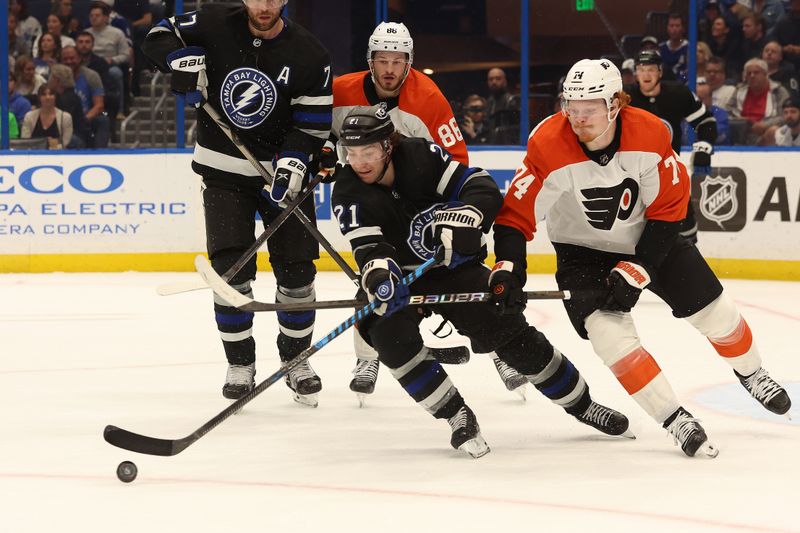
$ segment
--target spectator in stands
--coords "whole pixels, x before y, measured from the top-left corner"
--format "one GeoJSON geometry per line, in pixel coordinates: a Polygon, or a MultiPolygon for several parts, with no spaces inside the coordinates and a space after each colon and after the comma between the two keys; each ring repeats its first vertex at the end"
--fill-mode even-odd
{"type": "Polygon", "coordinates": [[[104,99],[106,112],[109,117],[116,117],[119,110],[119,96],[116,92],[117,88],[115,83],[109,74],[109,64],[102,58],[93,52],[94,44],[94,36],[90,33],[86,31],[81,31],[76,38],[76,49],[79,55],[82,65],[98,73],[104,88],[105,95],[104,99]]]}
{"type": "Polygon", "coordinates": [[[723,58],[726,64],[726,78],[731,79],[738,79],[741,72],[742,65],[741,56],[741,44],[731,31],[727,21],[724,17],[719,17],[714,20],[711,31],[712,38],[708,43],[713,55],[723,58]]]}
{"type": "Polygon", "coordinates": [[[790,10],[786,13],[778,20],[773,29],[772,38],[780,43],[783,48],[783,54],[785,59],[794,64],[795,68],[800,70],[800,0],[792,0],[790,6],[790,10]]]}
{"type": "Polygon", "coordinates": [[[130,22],[134,54],[131,89],[134,95],[139,95],[139,74],[146,65],[146,61],[141,52],[141,45],[150,29],[153,23],[153,17],[150,6],[149,0],[117,0],[114,4],[114,8],[120,15],[124,17],[130,22]]]}
{"type": "Polygon", "coordinates": [[[26,113],[31,110],[31,104],[29,100],[17,92],[16,87],[16,77],[14,73],[10,71],[8,81],[8,98],[9,110],[16,118],[17,123],[21,124],[26,113]]]}
{"type": "Polygon", "coordinates": [[[35,71],[35,65],[33,59],[28,56],[22,56],[17,59],[14,71],[15,72],[17,92],[27,98],[34,105],[38,105],[38,91],[41,86],[46,84],[46,80],[35,71]]]}
{"type": "Polygon", "coordinates": [[[51,76],[48,81],[48,86],[56,96],[56,106],[71,115],[73,127],[73,135],[66,147],[71,149],[74,148],[83,148],[86,146],[81,137],[89,138],[91,135],[91,128],[85,117],[81,100],[74,90],[75,84],[73,74],[71,69],[64,64],[53,65],[51,76]],[[77,135],[80,131],[81,136],[77,135]]]}
{"type": "MultiPolygon", "coordinates": [[[[623,61],[620,69],[623,85],[629,85],[635,83],[635,76],[634,72],[635,68],[635,62],[633,58],[628,58],[623,61]]],[[[557,101],[558,111],[560,111],[560,96],[556,99],[557,101]]]]}
{"type": "MultiPolygon", "coordinates": [[[[717,124],[717,137],[713,145],[727,145],[731,144],[731,140],[729,130],[729,119],[728,112],[724,109],[714,104],[712,100],[712,92],[710,87],[704,78],[698,78],[695,91],[698,98],[713,115],[717,124]]],[[[688,126],[685,120],[683,124],[688,126]]]]}
{"type": "Polygon", "coordinates": [[[688,42],[684,37],[684,28],[683,17],[678,13],[670,13],[668,17],[667,30],[668,39],[660,44],[658,49],[662,59],[664,70],[671,70],[677,79],[684,82],[686,81],[686,72],[688,64],[688,42]]]}
{"type": "MultiPolygon", "coordinates": [[[[59,17],[53,14],[49,14],[47,20],[47,31],[52,35],[59,40],[60,49],[66,46],[74,46],[75,42],[73,38],[66,35],[65,36],[63,23],[59,17]]],[[[33,45],[33,51],[34,55],[38,55],[39,47],[39,38],[37,38],[33,45]]]]}
{"type": "Polygon", "coordinates": [[[651,35],[643,37],[640,43],[640,51],[645,50],[658,50],[659,46],[657,38],[651,35]]]}
{"type": "Polygon", "coordinates": [[[88,148],[104,148],[108,146],[110,134],[110,123],[108,117],[104,111],[104,90],[99,75],[92,70],[82,65],[76,47],[66,47],[62,52],[62,58],[63,64],[71,69],[74,81],[75,92],[80,99],[84,118],[89,127],[82,131],[78,130],[77,134],[88,148]]]}
{"type": "Polygon", "coordinates": [[[703,12],[698,21],[698,26],[697,30],[698,40],[708,43],[711,42],[711,30],[714,20],[722,15],[719,4],[717,0],[708,0],[705,5],[703,12]]]}
{"type": "Polygon", "coordinates": [[[741,56],[742,60],[746,61],[754,57],[761,57],[762,51],[767,41],[764,28],[764,22],[760,15],[751,13],[744,16],[742,20],[742,31],[743,35],[741,56]]]}
{"type": "Polygon", "coordinates": [[[21,131],[21,138],[47,138],[49,149],[61,149],[67,146],[72,138],[73,130],[72,118],[70,114],[56,107],[56,96],[53,90],[44,84],[39,90],[38,97],[40,104],[40,108],[30,111],[25,115],[21,131]]]}
{"type": "Polygon", "coordinates": [[[489,94],[487,101],[486,115],[487,127],[490,131],[500,127],[519,126],[519,99],[509,92],[506,74],[501,68],[491,68],[487,74],[487,83],[489,94]]]}
{"type": "Polygon", "coordinates": [[[747,4],[753,4],[749,6],[751,12],[761,17],[764,27],[764,34],[768,33],[775,25],[781,16],[783,16],[785,12],[784,6],[782,0],[747,0],[747,4]]]}
{"type": "MultiPolygon", "coordinates": [[[[19,130],[18,123],[14,114],[10,110],[8,114],[9,130],[9,139],[18,139],[20,134],[19,130]]],[[[0,142],[2,139],[2,135],[0,135],[0,142]]]]}
{"type": "Polygon", "coordinates": [[[60,62],[61,54],[61,40],[49,32],[44,32],[38,40],[38,51],[34,57],[34,61],[36,68],[36,72],[46,79],[49,77],[50,70],[51,66],[60,62]]]}
{"type": "Polygon", "coordinates": [[[491,132],[486,121],[487,107],[487,100],[480,95],[474,94],[467,97],[464,102],[462,108],[463,115],[459,125],[467,145],[484,144],[491,144],[490,136],[491,132]]]}
{"type": "Polygon", "coordinates": [[[783,61],[783,53],[781,45],[776,41],[770,41],[764,47],[761,58],[767,63],[769,78],[782,84],[793,95],[800,95],[800,75],[791,63],[783,61]]]}
{"type": "Polygon", "coordinates": [[[775,130],[773,139],[776,146],[800,146],[800,99],[796,97],[786,99],[782,107],[783,113],[783,124],[775,130]]]}
{"type": "Polygon", "coordinates": [[[28,13],[26,0],[10,0],[9,5],[9,12],[15,15],[16,19],[16,35],[26,43],[26,49],[31,50],[33,43],[42,32],[42,28],[40,22],[28,13]]]}
{"type": "Polygon", "coordinates": [[[738,86],[729,106],[731,116],[745,119],[750,123],[747,144],[756,144],[770,126],[778,124],[782,119],[781,111],[783,102],[789,97],[789,92],[779,83],[768,79],[768,68],[766,62],[759,58],[753,58],[746,62],[744,69],[744,82],[738,86]]]}
{"type": "Polygon", "coordinates": [[[62,20],[63,32],[74,39],[76,39],[77,33],[81,30],[82,26],[80,21],[73,13],[73,0],[53,0],[52,3],[51,12],[56,15],[62,20]]]}
{"type": "MultiPolygon", "coordinates": [[[[124,79],[128,74],[131,51],[128,41],[122,31],[109,25],[110,9],[108,5],[102,2],[94,2],[90,9],[90,19],[91,27],[86,30],[94,36],[94,53],[105,59],[109,66],[109,75],[119,96],[118,109],[121,114],[125,108],[125,86],[124,79]]],[[[125,118],[121,115],[116,118],[125,118]]]]}
{"type": "MultiPolygon", "coordinates": [[[[705,76],[705,71],[708,60],[713,56],[707,43],[698,40],[696,48],[696,76],[698,79],[705,76]]],[[[623,84],[625,83],[623,79],[623,84]]]]}
{"type": "Polygon", "coordinates": [[[30,54],[30,47],[26,40],[16,34],[17,25],[17,20],[15,15],[9,10],[8,15],[8,52],[10,57],[15,58],[30,54]]]}
{"type": "Polygon", "coordinates": [[[724,59],[717,56],[712,56],[707,62],[705,69],[705,78],[712,92],[712,100],[715,105],[729,111],[727,106],[736,90],[735,86],[726,82],[726,67],[724,59]]]}

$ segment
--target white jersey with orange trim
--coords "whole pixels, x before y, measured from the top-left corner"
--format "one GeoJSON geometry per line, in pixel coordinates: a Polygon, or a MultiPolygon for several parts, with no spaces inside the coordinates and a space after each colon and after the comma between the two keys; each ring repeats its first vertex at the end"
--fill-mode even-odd
{"type": "Polygon", "coordinates": [[[338,77],[333,82],[334,103],[332,122],[332,133],[337,137],[345,117],[355,106],[371,106],[385,101],[396,131],[407,137],[421,137],[438,144],[449,152],[457,162],[468,165],[467,147],[448,101],[431,78],[416,70],[409,68],[409,73],[402,85],[398,97],[380,98],[377,93],[369,71],[362,71],[338,77]]]}
{"type": "Polygon", "coordinates": [[[546,219],[549,238],[553,242],[576,245],[614,253],[634,254],[647,220],[677,222],[685,218],[689,198],[690,179],[685,166],[673,151],[668,130],[658,117],[640,109],[624,107],[617,119],[617,131],[609,151],[587,152],[579,142],[566,117],[560,114],[552,115],[537,126],[530,135],[526,155],[509,188],[503,206],[495,222],[519,230],[528,241],[533,239],[537,222],[546,219]]]}

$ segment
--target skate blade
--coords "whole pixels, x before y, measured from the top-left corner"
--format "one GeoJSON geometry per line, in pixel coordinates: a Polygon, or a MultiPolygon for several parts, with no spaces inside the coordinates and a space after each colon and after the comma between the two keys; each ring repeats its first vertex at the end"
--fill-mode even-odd
{"type": "Polygon", "coordinates": [[[788,411],[782,416],[784,416],[790,421],[792,421],[792,418],[789,412],[788,411]]]}
{"type": "Polygon", "coordinates": [[[485,439],[479,434],[474,438],[463,443],[458,449],[465,452],[475,459],[479,458],[487,454],[491,451],[485,439]]]}
{"type": "Polygon", "coordinates": [[[621,437],[629,439],[634,440],[636,439],[636,438],[635,434],[629,429],[623,433],[618,436],[621,437]]]}
{"type": "Polygon", "coordinates": [[[526,393],[526,389],[525,385],[521,385],[521,386],[513,390],[521,399],[524,402],[528,401],[527,400],[526,393]]]}
{"type": "Polygon", "coordinates": [[[699,447],[694,456],[704,459],[712,459],[717,457],[719,453],[719,449],[713,444],[707,441],[699,447]]]}
{"type": "Polygon", "coordinates": [[[363,393],[356,393],[357,400],[359,405],[359,408],[362,408],[366,407],[366,402],[367,394],[363,393]]]}
{"type": "Polygon", "coordinates": [[[307,395],[301,395],[297,393],[294,393],[294,401],[300,404],[315,408],[318,407],[318,393],[315,393],[307,395]]]}

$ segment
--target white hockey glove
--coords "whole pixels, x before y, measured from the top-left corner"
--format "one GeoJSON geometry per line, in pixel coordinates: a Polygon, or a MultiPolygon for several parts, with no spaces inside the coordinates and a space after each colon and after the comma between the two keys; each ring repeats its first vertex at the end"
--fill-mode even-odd
{"type": "Polygon", "coordinates": [[[205,64],[205,49],[198,46],[189,46],[171,52],[167,57],[167,62],[172,72],[171,81],[171,90],[173,94],[185,96],[186,103],[200,107],[207,98],[207,89],[208,83],[205,64]]]}
{"type": "Polygon", "coordinates": [[[374,309],[376,314],[387,317],[407,306],[409,301],[409,289],[407,285],[400,284],[403,274],[400,268],[392,258],[370,260],[364,267],[361,279],[361,284],[371,302],[377,300],[383,303],[374,309]]]}
{"type": "Polygon", "coordinates": [[[696,174],[700,173],[706,175],[710,173],[711,160],[711,156],[713,152],[713,147],[708,142],[702,141],[697,141],[692,146],[692,161],[693,173],[696,174]]]}
{"type": "Polygon", "coordinates": [[[643,289],[651,282],[651,278],[646,268],[639,264],[627,261],[619,261],[611,271],[606,281],[609,291],[603,309],[613,311],[630,312],[637,302],[643,289]]]}
{"type": "Polygon", "coordinates": [[[437,251],[443,258],[441,263],[451,269],[473,259],[481,253],[483,233],[480,226],[483,216],[476,208],[459,202],[453,202],[436,211],[433,224],[434,236],[434,243],[440,246],[443,250],[437,251]]]}
{"type": "Polygon", "coordinates": [[[307,170],[307,164],[295,157],[287,156],[280,156],[274,163],[275,170],[272,185],[268,187],[269,191],[270,197],[275,203],[282,203],[287,196],[289,200],[292,200],[298,195],[302,188],[307,170]]]}

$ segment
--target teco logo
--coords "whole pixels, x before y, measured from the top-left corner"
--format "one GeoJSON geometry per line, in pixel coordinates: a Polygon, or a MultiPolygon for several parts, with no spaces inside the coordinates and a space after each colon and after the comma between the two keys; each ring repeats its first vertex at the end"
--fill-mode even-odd
{"type": "Polygon", "coordinates": [[[17,173],[15,166],[0,166],[0,194],[14,194],[16,189],[14,181],[24,190],[38,194],[56,194],[64,192],[65,183],[77,191],[89,194],[102,194],[111,192],[121,187],[124,181],[124,177],[121,171],[113,167],[104,165],[85,165],[65,173],[64,166],[54,165],[39,165],[27,168],[17,173]]]}

